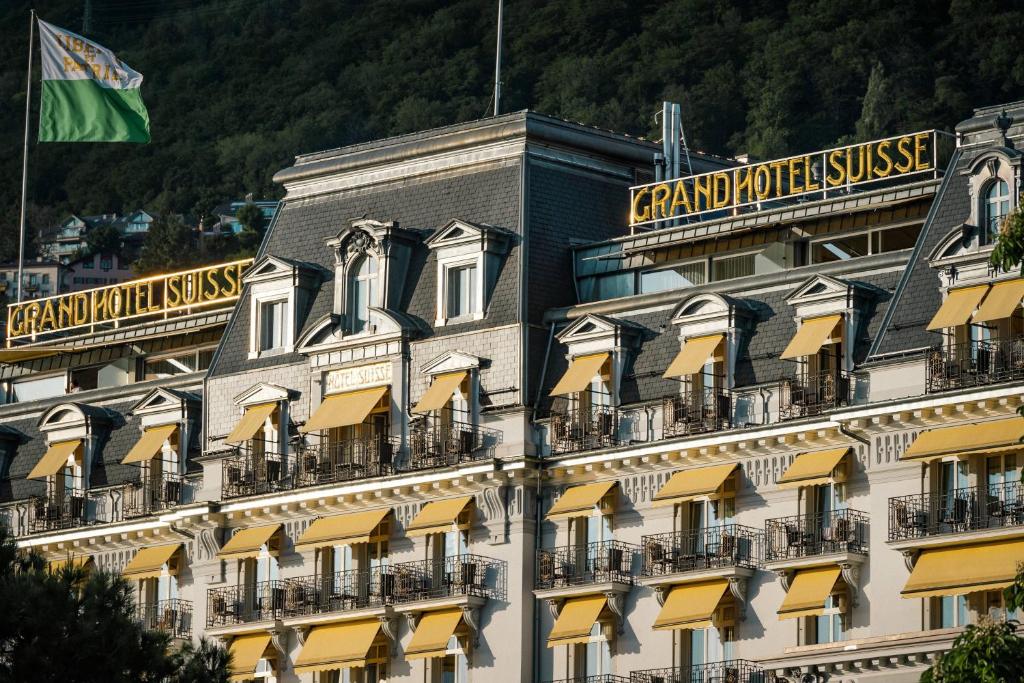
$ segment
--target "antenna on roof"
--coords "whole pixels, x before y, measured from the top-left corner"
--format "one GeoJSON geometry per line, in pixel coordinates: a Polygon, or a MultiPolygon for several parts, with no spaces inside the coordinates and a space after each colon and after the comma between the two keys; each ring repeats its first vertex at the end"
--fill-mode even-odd
{"type": "Polygon", "coordinates": [[[495,78],[494,93],[494,116],[498,116],[500,112],[501,94],[501,69],[502,47],[503,15],[503,0],[498,0],[497,40],[496,53],[495,78]]]}

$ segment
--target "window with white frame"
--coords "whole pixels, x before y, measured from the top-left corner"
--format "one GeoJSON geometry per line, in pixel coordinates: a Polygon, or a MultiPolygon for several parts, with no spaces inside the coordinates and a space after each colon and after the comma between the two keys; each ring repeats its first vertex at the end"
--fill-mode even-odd
{"type": "Polygon", "coordinates": [[[258,351],[263,352],[277,350],[282,350],[286,347],[287,307],[287,299],[278,299],[280,300],[261,301],[258,308],[259,344],[258,351]]]}
{"type": "Polygon", "coordinates": [[[351,266],[347,276],[346,289],[346,311],[347,331],[351,333],[360,333],[369,329],[369,308],[377,305],[377,290],[378,266],[375,258],[365,254],[351,266]]]}
{"type": "Polygon", "coordinates": [[[735,637],[734,628],[730,626],[689,630],[689,638],[684,637],[680,639],[682,647],[686,649],[682,654],[683,661],[688,661],[691,667],[698,667],[734,659],[733,648],[735,637]]]}
{"type": "Polygon", "coordinates": [[[1002,222],[1010,211],[1010,193],[1008,183],[1004,180],[997,178],[986,187],[984,198],[984,224],[982,228],[982,244],[992,244],[998,235],[1002,222]]]}
{"type": "Polygon", "coordinates": [[[478,292],[479,288],[479,271],[475,262],[471,264],[458,265],[446,268],[445,299],[445,318],[450,319],[464,318],[480,313],[478,292]]]}
{"type": "Polygon", "coordinates": [[[434,683],[468,683],[469,677],[468,671],[469,667],[467,657],[458,635],[452,635],[447,645],[445,656],[437,659],[432,667],[435,672],[433,679],[434,683]]]}
{"type": "Polygon", "coordinates": [[[608,626],[599,621],[592,626],[588,641],[575,645],[576,672],[577,678],[582,679],[608,675],[612,674],[611,647],[610,639],[607,634],[608,626]]]}
{"type": "Polygon", "coordinates": [[[825,644],[843,641],[845,636],[844,616],[841,605],[843,601],[840,595],[832,594],[826,599],[824,612],[818,616],[809,617],[812,629],[809,633],[811,640],[809,644],[825,644]]]}

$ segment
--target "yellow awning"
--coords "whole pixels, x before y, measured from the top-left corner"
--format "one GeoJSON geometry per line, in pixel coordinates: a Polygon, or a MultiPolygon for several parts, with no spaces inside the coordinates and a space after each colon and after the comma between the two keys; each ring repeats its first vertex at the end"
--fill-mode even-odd
{"type": "Polygon", "coordinates": [[[238,444],[251,439],[263,426],[267,418],[271,416],[277,408],[278,403],[265,403],[246,407],[242,417],[232,431],[225,439],[226,444],[238,444]]]}
{"type": "Polygon", "coordinates": [[[425,505],[406,528],[406,536],[410,537],[423,536],[436,533],[444,533],[451,530],[453,525],[457,523],[459,517],[473,501],[473,496],[462,497],[431,502],[425,505]]]}
{"type": "Polygon", "coordinates": [[[271,555],[279,551],[279,542],[283,524],[272,524],[242,529],[237,532],[221,549],[218,555],[221,559],[243,559],[257,556],[263,545],[267,545],[271,555]]]}
{"type": "Polygon", "coordinates": [[[299,430],[304,433],[321,430],[354,425],[362,423],[373,409],[389,390],[388,386],[373,388],[331,395],[327,396],[313,414],[299,430]]]}
{"type": "Polygon", "coordinates": [[[835,328],[839,325],[843,317],[839,314],[803,320],[798,330],[781,355],[780,359],[793,359],[812,355],[818,352],[824,344],[833,338],[835,328]]]}
{"type": "Polygon", "coordinates": [[[405,660],[439,657],[445,656],[449,641],[454,634],[462,619],[462,608],[454,608],[428,612],[422,615],[409,644],[405,649],[405,660]]]}
{"type": "Polygon", "coordinates": [[[231,657],[231,664],[229,670],[231,681],[244,681],[252,679],[261,660],[270,646],[271,638],[270,633],[258,633],[239,636],[233,639],[229,647],[229,653],[231,657]]]}
{"type": "Polygon", "coordinates": [[[832,472],[841,463],[843,459],[851,450],[848,445],[836,448],[825,450],[802,453],[797,456],[778,481],[779,488],[792,488],[830,483],[832,479],[832,472]]]}
{"type": "Polygon", "coordinates": [[[121,573],[126,579],[139,580],[157,577],[161,576],[163,567],[166,563],[170,575],[177,575],[179,568],[180,554],[183,550],[183,543],[175,543],[144,548],[139,551],[121,573]]]}
{"type": "Polygon", "coordinates": [[[558,500],[552,506],[545,518],[550,521],[589,515],[608,493],[617,485],[617,481],[607,481],[570,487],[564,491],[558,500]]]}
{"type": "Polygon", "coordinates": [[[722,579],[673,587],[666,598],[663,606],[653,627],[656,630],[687,629],[695,630],[712,627],[712,616],[730,586],[728,580],[722,579]]]}
{"type": "Polygon", "coordinates": [[[926,330],[938,330],[967,323],[989,289],[989,284],[958,289],[949,291],[946,298],[928,325],[926,330]]]}
{"type": "Polygon", "coordinates": [[[64,559],[51,561],[47,563],[47,570],[51,573],[57,573],[65,567],[69,565],[75,568],[80,568],[87,572],[91,571],[95,567],[94,558],[90,555],[77,555],[64,559]]]}
{"type": "Polygon", "coordinates": [[[69,458],[78,448],[81,444],[81,440],[71,440],[50,444],[46,452],[28,475],[29,479],[44,477],[53,475],[60,471],[66,464],[69,458]]]}
{"type": "Polygon", "coordinates": [[[443,408],[468,375],[468,371],[461,371],[437,376],[412,411],[419,414],[443,408]]]}
{"type": "Polygon", "coordinates": [[[919,598],[965,594],[993,590],[1001,590],[1013,583],[1017,570],[1017,565],[1024,560],[1024,539],[1012,539],[975,545],[934,548],[921,551],[913,570],[901,594],[903,598],[919,598]]]}
{"type": "Polygon", "coordinates": [[[565,395],[580,392],[589,386],[593,377],[599,373],[610,357],[609,352],[590,355],[580,356],[573,359],[569,367],[551,392],[551,396],[565,395]]]}
{"type": "Polygon", "coordinates": [[[817,616],[823,614],[826,602],[840,577],[841,571],[840,567],[833,565],[798,570],[790,585],[790,588],[778,612],[780,620],[800,617],[817,616]]]}
{"type": "Polygon", "coordinates": [[[370,542],[377,528],[391,512],[390,508],[318,518],[312,523],[295,542],[295,550],[300,551],[328,546],[343,545],[351,545],[370,542]]]}
{"type": "Polygon", "coordinates": [[[676,472],[653,497],[653,507],[667,506],[687,502],[699,497],[713,495],[718,492],[728,478],[736,469],[738,465],[733,463],[676,472]]]}
{"type": "Polygon", "coordinates": [[[703,336],[685,340],[685,344],[667,369],[663,376],[665,378],[672,378],[691,375],[699,373],[724,339],[724,334],[715,334],[717,335],[703,336]]]}
{"type": "Polygon", "coordinates": [[[26,361],[40,358],[49,357],[74,350],[64,347],[37,347],[30,346],[21,348],[16,347],[12,348],[0,348],[0,363],[13,363],[26,361]]]}
{"type": "Polygon", "coordinates": [[[367,657],[381,629],[381,622],[375,618],[369,619],[314,627],[310,631],[300,652],[294,663],[295,674],[300,674],[365,666],[367,657]]]}
{"type": "Polygon", "coordinates": [[[899,458],[905,461],[926,461],[949,455],[965,456],[976,453],[991,453],[1024,449],[1020,439],[1024,437],[1024,416],[928,430],[920,433],[908,449],[899,458]]]}
{"type": "Polygon", "coordinates": [[[127,464],[147,462],[155,457],[161,450],[163,445],[174,433],[178,429],[178,424],[169,424],[145,429],[141,438],[136,443],[122,461],[122,464],[127,464]]]}
{"type": "Polygon", "coordinates": [[[590,595],[566,600],[556,621],[549,635],[547,646],[551,647],[574,644],[588,641],[594,624],[597,622],[606,604],[607,598],[603,595],[590,595]]]}
{"type": "Polygon", "coordinates": [[[993,285],[973,318],[973,322],[989,322],[1004,319],[1011,316],[1024,299],[1024,277],[1012,280],[1000,282],[993,285]]]}

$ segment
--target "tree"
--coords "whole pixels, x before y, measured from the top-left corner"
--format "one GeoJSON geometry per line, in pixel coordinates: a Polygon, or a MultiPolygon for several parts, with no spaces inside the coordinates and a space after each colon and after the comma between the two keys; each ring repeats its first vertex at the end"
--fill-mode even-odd
{"type": "Polygon", "coordinates": [[[91,254],[102,253],[108,254],[113,253],[121,253],[122,237],[120,232],[112,224],[102,224],[86,233],[85,240],[91,254]]]}
{"type": "Polygon", "coordinates": [[[1000,227],[998,236],[990,258],[993,265],[1007,272],[1020,267],[1022,276],[1024,276],[1024,194],[1019,202],[1016,208],[1007,215],[1000,227]]]}
{"type": "Polygon", "coordinates": [[[265,219],[261,209],[253,203],[247,203],[238,210],[236,217],[243,229],[237,234],[238,252],[233,255],[234,258],[243,258],[255,256],[263,237],[265,219]]]}
{"type": "Polygon", "coordinates": [[[133,265],[133,270],[141,276],[182,269],[194,263],[194,232],[179,216],[164,213],[151,224],[138,259],[133,265]]]}
{"type": "MultiPolygon", "coordinates": [[[[1021,683],[1024,679],[1024,639],[1019,632],[1020,624],[1017,620],[994,621],[986,617],[977,625],[969,625],[956,639],[950,651],[941,656],[935,664],[922,675],[920,683],[1021,683]]],[[[1020,565],[1014,583],[1004,591],[1004,601],[1008,611],[1024,609],[1024,565],[1020,565]]]]}
{"type": "Polygon", "coordinates": [[[898,115],[898,105],[896,89],[886,76],[884,67],[880,62],[876,62],[871,71],[862,104],[861,114],[856,124],[856,137],[860,142],[892,135],[898,132],[895,128],[898,115]]]}

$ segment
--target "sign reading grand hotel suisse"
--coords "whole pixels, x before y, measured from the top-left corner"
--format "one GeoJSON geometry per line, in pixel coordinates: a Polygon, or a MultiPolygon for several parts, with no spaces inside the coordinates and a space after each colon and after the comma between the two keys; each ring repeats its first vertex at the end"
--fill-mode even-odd
{"type": "Polygon", "coordinates": [[[662,221],[724,211],[761,203],[781,202],[790,198],[816,196],[823,198],[836,191],[903,176],[937,172],[939,131],[927,131],[764,162],[631,187],[631,226],[654,225],[662,221]]]}
{"type": "Polygon", "coordinates": [[[9,340],[44,334],[64,332],[100,324],[106,325],[137,319],[167,317],[179,313],[186,314],[202,308],[229,303],[239,297],[241,291],[243,271],[252,263],[252,258],[164,275],[144,278],[108,286],[12,304],[7,307],[7,327],[9,340]]]}
{"type": "Polygon", "coordinates": [[[391,384],[392,378],[392,362],[382,362],[365,365],[335,369],[326,373],[324,381],[324,394],[326,395],[391,384]]]}

